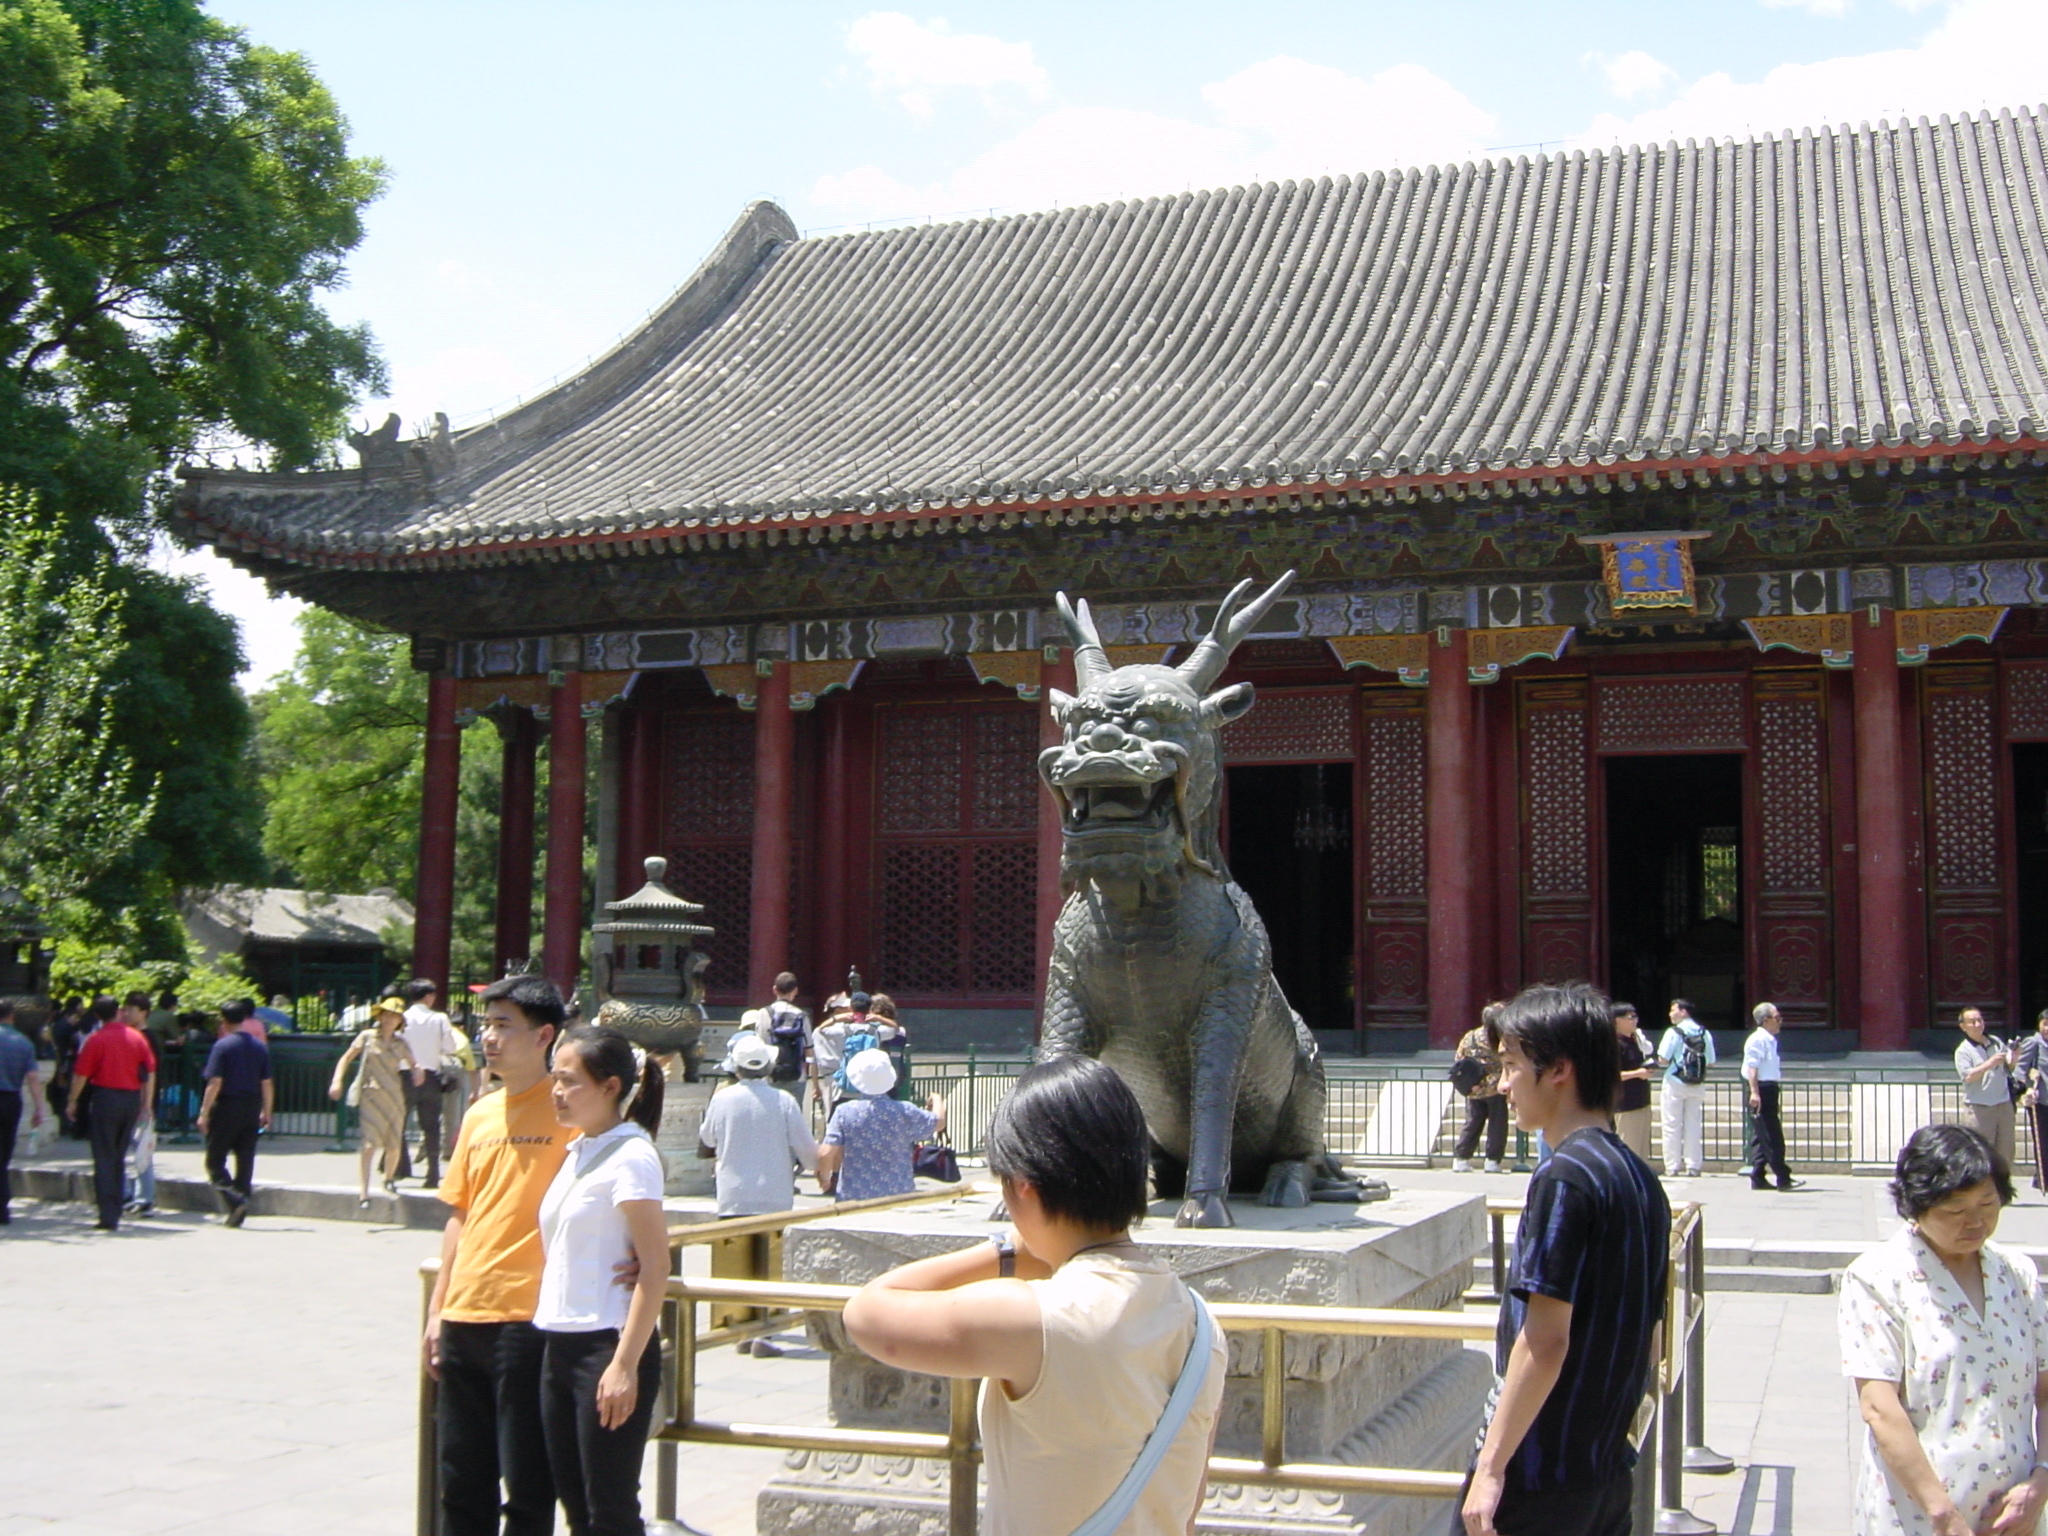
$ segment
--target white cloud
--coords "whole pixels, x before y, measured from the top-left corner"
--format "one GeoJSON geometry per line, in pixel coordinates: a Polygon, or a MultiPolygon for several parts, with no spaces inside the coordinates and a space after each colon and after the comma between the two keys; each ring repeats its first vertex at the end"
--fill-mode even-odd
{"type": "Polygon", "coordinates": [[[1265,60],[1201,90],[1210,118],[1205,122],[1120,107],[1057,106],[940,181],[916,187],[871,164],[823,178],[811,189],[815,203],[854,219],[970,213],[996,208],[1031,208],[1177,193],[1184,190],[1474,158],[1493,134],[1497,120],[1439,77],[1415,64],[1397,65],[1368,79],[1285,56],[1265,60]]]}
{"type": "Polygon", "coordinates": [[[847,45],[864,63],[870,85],[918,117],[932,117],[940,93],[972,89],[988,101],[999,87],[1016,87],[1033,99],[1043,99],[1050,89],[1047,74],[1036,61],[1032,46],[980,34],[954,34],[942,18],[923,24],[900,12],[873,12],[858,19],[847,30],[847,45]]]}
{"type": "Polygon", "coordinates": [[[1670,66],[1641,50],[1632,50],[1615,57],[1598,54],[1588,55],[1588,60],[1599,67],[1612,93],[1625,100],[1663,90],[1677,83],[1677,73],[1670,66]]]}
{"type": "Polygon", "coordinates": [[[1772,9],[1801,9],[1819,17],[1837,19],[1844,17],[1849,10],[1849,0],[1760,0],[1764,7],[1772,9]]]}
{"type": "Polygon", "coordinates": [[[1953,5],[1918,46],[1779,66],[1755,81],[1740,82],[1721,72],[1691,82],[1666,104],[1629,117],[1603,113],[1579,140],[1587,146],[1771,135],[1789,128],[1815,128],[2040,104],[2048,89],[2039,61],[2048,50],[2048,7],[2035,0],[1965,0],[1953,5]]]}

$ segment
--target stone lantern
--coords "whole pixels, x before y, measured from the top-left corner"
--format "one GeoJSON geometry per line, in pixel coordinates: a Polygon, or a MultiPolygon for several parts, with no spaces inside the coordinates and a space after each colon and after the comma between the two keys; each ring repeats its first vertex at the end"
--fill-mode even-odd
{"type": "Polygon", "coordinates": [[[662,1060],[666,1080],[662,1118],[656,1138],[667,1171],[666,1192],[671,1195],[698,1195],[712,1193],[713,1165],[696,1157],[697,1136],[712,1085],[699,1080],[699,1039],[705,1018],[703,973],[710,959],[695,946],[715,930],[701,922],[703,907],[674,893],[665,883],[666,859],[646,858],[647,883],[629,897],[605,904],[607,920],[593,925],[593,973],[601,1004],[593,1022],[616,1030],[662,1060]]]}
{"type": "Polygon", "coordinates": [[[698,1038],[704,1021],[702,974],[710,959],[696,944],[716,931],[700,921],[704,908],[672,892],[665,883],[666,859],[652,856],[645,860],[647,883],[630,897],[605,904],[608,920],[594,924],[593,969],[601,1004],[596,1022],[614,1028],[648,1050],[681,1057],[686,1082],[698,1079],[698,1038]]]}

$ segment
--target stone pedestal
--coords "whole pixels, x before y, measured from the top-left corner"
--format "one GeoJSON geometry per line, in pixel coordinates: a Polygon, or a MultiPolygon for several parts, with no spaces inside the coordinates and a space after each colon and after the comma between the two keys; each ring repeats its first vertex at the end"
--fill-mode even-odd
{"type": "MultiPolygon", "coordinates": [[[[1233,1204],[1239,1227],[1215,1232],[1174,1229],[1168,1204],[1134,1234],[1210,1301],[1358,1307],[1457,1308],[1487,1235],[1483,1199],[1418,1190],[1367,1207],[1319,1206],[1294,1211],[1233,1204]]],[[[1287,1344],[1288,1460],[1456,1470],[1468,1460],[1493,1375],[1486,1356],[1452,1342],[1296,1335],[1287,1344]]],[[[944,1465],[901,1458],[795,1452],[758,1498],[757,1531],[772,1536],[943,1536],[947,1525],[944,1465]]],[[[959,1247],[996,1229],[985,1196],[942,1208],[832,1219],[789,1230],[784,1272],[789,1280],[857,1284],[900,1263],[959,1247]]],[[[1291,1536],[1414,1536],[1449,1519],[1449,1502],[1211,1486],[1198,1527],[1204,1532],[1291,1536]]],[[[836,1425],[945,1432],[946,1384],[880,1365],[851,1348],[835,1315],[817,1314],[811,1332],[830,1357],[831,1415],[836,1425]]],[[[1260,1445],[1262,1342],[1253,1335],[1232,1335],[1217,1453],[1257,1458],[1260,1445]]]]}
{"type": "Polygon", "coordinates": [[[665,1083],[663,1111],[655,1140],[665,1168],[665,1195],[674,1197],[715,1195],[715,1161],[698,1157],[699,1131],[715,1084],[707,1082],[687,1083],[676,1074],[665,1083]]]}

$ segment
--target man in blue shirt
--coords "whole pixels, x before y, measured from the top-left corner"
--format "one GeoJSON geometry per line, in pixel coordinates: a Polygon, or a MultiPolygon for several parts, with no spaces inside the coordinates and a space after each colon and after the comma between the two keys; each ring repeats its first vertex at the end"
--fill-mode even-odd
{"type": "Polygon", "coordinates": [[[197,1124],[205,1140],[206,1167],[210,1182],[223,1199],[227,1226],[240,1227],[246,1218],[252,1190],[253,1170],[260,1131],[272,1123],[273,1083],[267,1045],[242,1029],[256,1007],[250,999],[237,999],[222,1006],[217,1038],[204,1068],[206,1084],[197,1124]],[[231,1152],[236,1163],[233,1178],[228,1175],[227,1162],[231,1152]]]}
{"type": "Polygon", "coordinates": [[[1501,1377],[1462,1507],[1464,1529],[1476,1536],[1630,1536],[1633,1452],[1628,1429],[1645,1392],[1653,1339],[1662,1316],[1670,1231],[1670,1206],[1655,1175],[1609,1128],[1619,1055],[1607,999],[1585,983],[1525,988],[1500,1020],[1504,1090],[1520,1129],[1542,1131],[1555,1152],[1531,1179],[1517,1237],[1515,1266],[1500,1310],[1496,1364],[1501,1377]]]}
{"type": "Polygon", "coordinates": [[[17,1139],[25,1095],[32,1109],[32,1127],[40,1125],[46,1113],[34,1046],[14,1027],[15,1004],[0,999],[0,1225],[10,1222],[10,1166],[17,1139]]]}

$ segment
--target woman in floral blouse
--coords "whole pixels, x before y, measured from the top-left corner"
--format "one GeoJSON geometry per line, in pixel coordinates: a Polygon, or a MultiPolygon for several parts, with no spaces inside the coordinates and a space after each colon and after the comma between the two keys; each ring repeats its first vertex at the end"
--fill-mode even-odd
{"type": "Polygon", "coordinates": [[[2025,1255],[1988,1241],[2014,1192],[2008,1167],[1984,1139],[1964,1126],[1924,1126],[1902,1148],[1890,1192],[1906,1227],[1848,1267],[1840,1289],[1839,1322],[1845,1374],[1854,1380],[1865,1425],[1855,1496],[1856,1536],[1974,1536],[2037,1536],[2048,1491],[2048,1468],[2037,1461],[2042,1415],[2048,1407],[2048,1319],[2034,1265],[2025,1255]]]}

